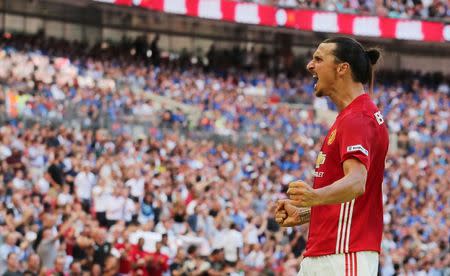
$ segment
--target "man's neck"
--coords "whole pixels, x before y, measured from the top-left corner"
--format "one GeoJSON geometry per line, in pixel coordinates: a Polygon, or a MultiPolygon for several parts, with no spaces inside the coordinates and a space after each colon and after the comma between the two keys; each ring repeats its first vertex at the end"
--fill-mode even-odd
{"type": "Polygon", "coordinates": [[[329,96],[332,101],[337,107],[339,112],[346,108],[354,99],[365,93],[363,85],[359,83],[355,83],[348,87],[343,87],[336,89],[340,93],[336,93],[329,96]]]}

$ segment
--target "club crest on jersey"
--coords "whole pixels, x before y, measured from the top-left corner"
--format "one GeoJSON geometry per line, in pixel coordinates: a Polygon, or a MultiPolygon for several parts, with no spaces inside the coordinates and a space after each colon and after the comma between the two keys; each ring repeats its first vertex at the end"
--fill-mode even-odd
{"type": "Polygon", "coordinates": [[[325,163],[326,155],[327,154],[324,154],[321,150],[316,160],[316,164],[315,167],[316,169],[320,167],[320,165],[324,164],[325,163]]]}
{"type": "Polygon", "coordinates": [[[331,145],[334,141],[336,137],[336,129],[334,129],[329,136],[327,143],[329,145],[331,145]]]}
{"type": "Polygon", "coordinates": [[[347,148],[347,152],[354,152],[359,151],[361,152],[367,156],[369,155],[368,149],[367,151],[362,145],[358,144],[359,145],[355,145],[349,146],[347,148]]]}

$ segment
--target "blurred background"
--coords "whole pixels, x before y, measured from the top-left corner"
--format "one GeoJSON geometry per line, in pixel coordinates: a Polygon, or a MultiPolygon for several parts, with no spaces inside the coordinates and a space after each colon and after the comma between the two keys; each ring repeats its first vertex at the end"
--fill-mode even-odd
{"type": "Polygon", "coordinates": [[[280,228],[274,220],[274,201],[284,197],[288,182],[300,179],[312,184],[314,164],[323,139],[338,112],[331,102],[313,96],[313,80],[304,68],[322,39],[338,35],[353,36],[367,47],[378,46],[384,51],[377,69],[373,99],[382,112],[390,132],[390,145],[384,181],[384,230],[379,275],[450,275],[450,188],[449,152],[450,18],[449,2],[444,0],[263,0],[245,1],[211,0],[13,0],[0,0],[0,219],[0,275],[296,275],[307,240],[308,227],[280,228]]]}

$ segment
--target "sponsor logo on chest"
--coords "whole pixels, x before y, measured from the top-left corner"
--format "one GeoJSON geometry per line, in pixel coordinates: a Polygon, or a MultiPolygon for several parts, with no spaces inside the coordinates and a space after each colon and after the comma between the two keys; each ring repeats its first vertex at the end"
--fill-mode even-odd
{"type": "Polygon", "coordinates": [[[318,172],[314,171],[313,174],[314,177],[316,177],[320,178],[324,176],[324,172],[318,172]]]}
{"type": "Polygon", "coordinates": [[[316,160],[315,168],[318,169],[321,165],[325,163],[326,158],[326,154],[325,154],[321,151],[320,151],[316,160]]]}

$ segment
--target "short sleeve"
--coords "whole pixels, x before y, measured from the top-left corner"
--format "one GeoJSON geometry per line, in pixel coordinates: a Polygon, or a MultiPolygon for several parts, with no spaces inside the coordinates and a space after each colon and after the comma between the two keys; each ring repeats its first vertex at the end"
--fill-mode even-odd
{"type": "Polygon", "coordinates": [[[353,158],[358,160],[363,163],[367,170],[370,168],[371,152],[375,137],[376,129],[375,122],[362,114],[354,115],[355,116],[350,115],[344,118],[341,123],[338,130],[338,136],[339,142],[341,163],[348,159],[353,158]]]}

